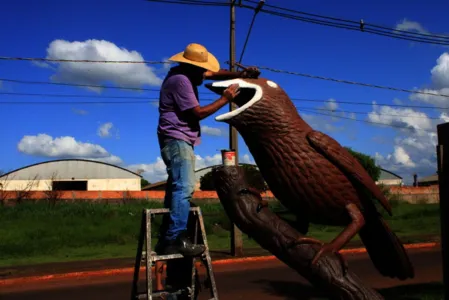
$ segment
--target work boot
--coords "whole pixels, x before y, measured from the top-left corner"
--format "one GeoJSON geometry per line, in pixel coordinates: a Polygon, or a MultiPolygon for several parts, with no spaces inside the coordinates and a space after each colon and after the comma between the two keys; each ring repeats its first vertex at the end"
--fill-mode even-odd
{"type": "Polygon", "coordinates": [[[165,244],[164,254],[168,255],[169,254],[181,254],[184,256],[197,256],[201,254],[205,251],[205,246],[200,244],[192,244],[187,235],[185,231],[180,233],[174,241],[170,241],[165,244]]]}

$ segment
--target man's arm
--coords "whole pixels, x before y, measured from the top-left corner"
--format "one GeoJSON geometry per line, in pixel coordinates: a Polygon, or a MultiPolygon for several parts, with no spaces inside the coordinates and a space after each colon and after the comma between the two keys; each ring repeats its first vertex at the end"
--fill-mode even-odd
{"type": "Polygon", "coordinates": [[[256,68],[254,67],[250,67],[242,71],[230,71],[223,69],[216,72],[208,71],[207,70],[204,74],[204,79],[207,80],[225,80],[239,78],[256,78],[260,75],[260,71],[256,68]]]}
{"type": "Polygon", "coordinates": [[[207,70],[204,74],[204,79],[207,80],[224,80],[233,79],[241,77],[242,73],[241,71],[230,71],[223,69],[216,72],[208,71],[207,70]]]}
{"type": "Polygon", "coordinates": [[[235,84],[230,86],[225,90],[220,98],[214,102],[205,106],[197,106],[188,111],[194,117],[200,120],[208,117],[213,114],[233,99],[239,94],[239,90],[238,85],[235,84]]]}

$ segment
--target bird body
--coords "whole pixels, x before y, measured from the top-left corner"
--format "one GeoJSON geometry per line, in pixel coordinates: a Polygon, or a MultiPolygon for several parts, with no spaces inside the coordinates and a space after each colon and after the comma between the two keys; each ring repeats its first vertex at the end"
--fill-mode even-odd
{"type": "MultiPolygon", "coordinates": [[[[274,196],[287,208],[297,216],[298,229],[302,234],[306,234],[310,223],[343,226],[347,227],[330,243],[323,246],[322,253],[338,251],[358,232],[363,242],[371,247],[368,252],[379,271],[384,275],[403,279],[413,277],[413,269],[402,244],[383,220],[369,194],[373,195],[377,202],[391,215],[391,208],[386,198],[360,163],[344,148],[336,140],[325,134],[312,128],[299,114],[285,91],[272,81],[262,78],[257,79],[238,79],[216,82],[206,85],[212,91],[220,93],[228,86],[235,83],[240,84],[240,93],[234,101],[239,107],[235,110],[216,117],[216,121],[223,121],[235,127],[241,135],[274,196]],[[377,242],[366,241],[369,237],[377,242]]],[[[305,239],[304,242],[319,242],[312,239],[305,239]]]]}

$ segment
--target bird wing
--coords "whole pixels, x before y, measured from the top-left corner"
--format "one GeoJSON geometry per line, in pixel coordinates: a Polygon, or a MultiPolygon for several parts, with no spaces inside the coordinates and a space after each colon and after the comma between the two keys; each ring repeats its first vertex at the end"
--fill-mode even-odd
{"type": "Polygon", "coordinates": [[[321,132],[313,130],[307,136],[307,138],[312,147],[322,154],[341,170],[343,172],[352,179],[358,182],[371,192],[389,214],[392,215],[392,209],[387,199],[380,189],[375,183],[365,169],[353,155],[339,144],[338,142],[329,136],[321,132]]]}

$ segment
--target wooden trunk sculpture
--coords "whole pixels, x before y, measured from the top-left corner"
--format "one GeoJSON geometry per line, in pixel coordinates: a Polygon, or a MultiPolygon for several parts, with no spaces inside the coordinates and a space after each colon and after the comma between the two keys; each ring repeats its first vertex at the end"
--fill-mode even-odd
{"type": "Polygon", "coordinates": [[[325,244],[313,238],[305,237],[296,242],[321,245],[320,249],[313,259],[311,264],[316,264],[321,256],[338,252],[358,233],[378,271],[383,275],[403,280],[414,277],[413,267],[401,242],[391,230],[377,210],[374,199],[391,215],[391,208],[387,199],[366,171],[354,157],[335,140],[323,133],[315,130],[300,117],[296,108],[284,90],[274,82],[263,78],[256,79],[237,79],[215,82],[205,85],[212,91],[220,94],[230,85],[236,83],[240,85],[240,93],[234,100],[239,109],[215,117],[217,121],[225,122],[235,127],[241,135],[274,196],[298,218],[298,229],[303,236],[307,234],[310,223],[339,226],[346,227],[331,243],[325,244]]]}
{"type": "Polygon", "coordinates": [[[311,261],[321,247],[315,244],[297,243],[303,236],[265,206],[261,196],[248,185],[242,168],[235,166],[219,166],[212,170],[217,193],[226,213],[241,231],[249,235],[264,248],[269,251],[280,260],[296,271],[313,285],[328,294],[331,299],[354,300],[376,300],[384,298],[374,290],[366,285],[342,263],[338,254],[323,256],[316,264],[312,265],[311,261]]]}

